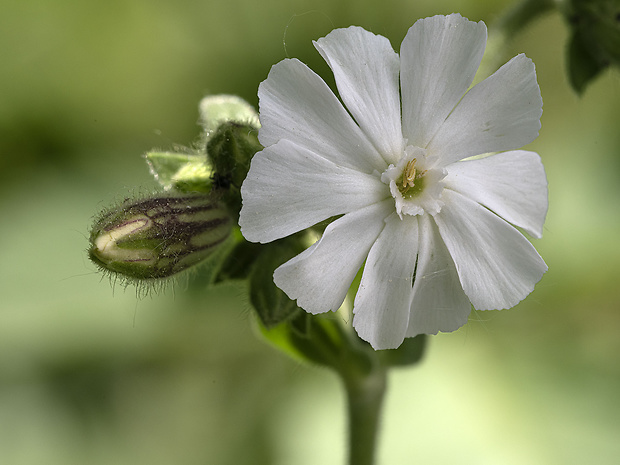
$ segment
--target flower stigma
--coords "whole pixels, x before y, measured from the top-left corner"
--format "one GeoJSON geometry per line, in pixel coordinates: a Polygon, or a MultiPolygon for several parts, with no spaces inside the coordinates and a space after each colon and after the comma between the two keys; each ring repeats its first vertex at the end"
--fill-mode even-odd
{"type": "Polygon", "coordinates": [[[402,175],[402,185],[399,189],[403,197],[407,199],[414,197],[423,190],[424,183],[424,179],[423,177],[427,170],[421,171],[416,170],[415,166],[418,158],[413,158],[406,165],[402,175]]]}

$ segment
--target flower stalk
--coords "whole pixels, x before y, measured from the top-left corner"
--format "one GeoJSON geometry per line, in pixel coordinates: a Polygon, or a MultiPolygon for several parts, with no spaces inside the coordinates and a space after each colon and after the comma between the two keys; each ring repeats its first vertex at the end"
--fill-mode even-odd
{"type": "Polygon", "coordinates": [[[382,365],[376,357],[371,357],[354,352],[348,352],[343,361],[340,373],[347,397],[348,443],[349,465],[372,465],[375,461],[383,401],[387,384],[386,367],[382,365]]]}
{"type": "Polygon", "coordinates": [[[349,436],[349,465],[373,465],[376,454],[376,448],[384,395],[386,388],[386,370],[378,370],[361,379],[351,379],[345,380],[345,386],[347,398],[347,405],[349,436]]]}

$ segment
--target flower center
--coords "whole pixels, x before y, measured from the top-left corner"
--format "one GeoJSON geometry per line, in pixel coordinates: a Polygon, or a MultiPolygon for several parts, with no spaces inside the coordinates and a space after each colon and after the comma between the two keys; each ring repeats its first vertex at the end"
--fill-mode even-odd
{"type": "Polygon", "coordinates": [[[439,212],[444,203],[440,199],[444,185],[441,181],[447,173],[444,169],[433,167],[429,160],[425,149],[413,146],[406,146],[402,157],[396,166],[390,165],[382,175],[381,180],[390,187],[390,191],[395,201],[396,211],[401,218],[403,214],[408,215],[419,215],[425,213],[433,215],[439,212]]]}
{"type": "Polygon", "coordinates": [[[428,171],[426,170],[421,171],[421,170],[415,168],[415,166],[418,158],[413,158],[412,160],[408,161],[402,173],[402,177],[398,179],[397,185],[399,186],[399,190],[404,199],[411,199],[423,191],[425,182],[424,174],[428,171]]]}

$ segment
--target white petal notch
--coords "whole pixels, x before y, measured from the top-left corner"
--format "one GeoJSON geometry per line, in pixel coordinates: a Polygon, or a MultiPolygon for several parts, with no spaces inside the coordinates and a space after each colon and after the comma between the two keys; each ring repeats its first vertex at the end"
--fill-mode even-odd
{"type": "Polygon", "coordinates": [[[476,309],[481,310],[505,309],[513,307],[531,293],[535,285],[547,270],[547,266],[530,242],[517,230],[499,217],[477,203],[447,188],[444,192],[446,204],[440,213],[435,218],[442,238],[455,264],[463,289],[476,309]]]}
{"type": "Polygon", "coordinates": [[[546,174],[539,155],[533,152],[523,151],[510,151],[483,158],[455,163],[447,167],[448,174],[444,181],[448,187],[485,206],[512,224],[522,228],[535,238],[541,238],[548,207],[548,191],[546,174]]]}
{"type": "Polygon", "coordinates": [[[341,101],[320,77],[298,60],[288,59],[274,66],[259,90],[261,127],[258,138],[266,148],[255,155],[241,190],[243,201],[239,223],[246,240],[265,243],[297,233],[325,219],[337,216],[316,243],[275,270],[274,282],[303,309],[312,314],[336,311],[342,304],[358,271],[364,267],[353,305],[353,328],[377,350],[398,348],[406,337],[455,331],[466,323],[472,307],[480,310],[511,308],[526,297],[547,270],[547,265],[518,228],[540,239],[548,207],[547,179],[539,154],[520,149],[539,135],[542,100],[533,61],[520,54],[489,77],[470,89],[486,45],[487,27],[456,14],[421,19],[410,28],[397,55],[387,39],[358,27],[335,30],[314,44],[332,70],[341,101]]]}

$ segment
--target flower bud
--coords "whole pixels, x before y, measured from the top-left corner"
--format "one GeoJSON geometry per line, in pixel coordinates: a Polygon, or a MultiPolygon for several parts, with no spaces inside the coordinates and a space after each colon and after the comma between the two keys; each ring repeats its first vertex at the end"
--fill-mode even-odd
{"type": "Polygon", "coordinates": [[[126,200],[119,206],[102,214],[95,222],[91,230],[89,254],[91,260],[102,269],[138,280],[166,278],[202,261],[213,253],[227,238],[231,231],[232,223],[226,209],[209,196],[203,195],[181,195],[163,194],[161,196],[139,200],[126,200]]]}
{"type": "Polygon", "coordinates": [[[232,122],[243,125],[248,125],[256,129],[260,127],[259,116],[254,107],[240,97],[233,95],[219,94],[221,95],[211,95],[202,99],[199,105],[200,118],[199,122],[205,131],[205,143],[221,125],[232,122]]]}
{"type": "Polygon", "coordinates": [[[221,125],[214,133],[211,137],[207,145],[207,152],[213,163],[215,171],[220,178],[237,187],[240,187],[248,172],[251,160],[255,153],[263,149],[258,140],[258,131],[253,127],[249,125],[244,125],[233,122],[228,122],[221,125]]]}

